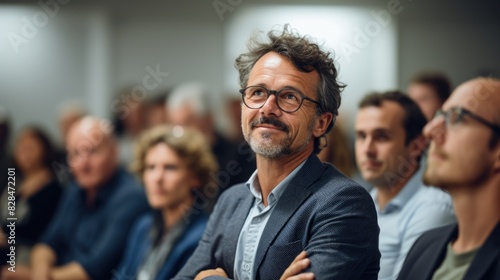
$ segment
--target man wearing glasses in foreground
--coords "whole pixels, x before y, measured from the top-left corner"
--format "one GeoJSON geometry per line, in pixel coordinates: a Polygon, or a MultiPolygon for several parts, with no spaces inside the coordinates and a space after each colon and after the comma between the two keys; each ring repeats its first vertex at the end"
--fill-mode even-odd
{"type": "Polygon", "coordinates": [[[369,194],[360,186],[347,178],[331,165],[321,163],[315,154],[321,149],[320,140],[332,127],[340,104],[340,93],[343,86],[337,82],[337,73],[331,57],[308,39],[291,32],[287,25],[282,32],[269,32],[269,43],[254,42],[249,52],[239,56],[236,61],[240,76],[242,100],[242,129],[246,140],[256,154],[257,169],[246,183],[233,186],[221,195],[209,220],[206,231],[197,249],[184,267],[174,279],[284,279],[300,273],[296,279],[376,279],[379,268],[378,236],[379,232],[374,205],[369,194]]]}
{"type": "Polygon", "coordinates": [[[458,224],[443,227],[426,232],[416,242],[408,254],[398,279],[500,279],[500,102],[500,80],[480,78],[465,83],[458,87],[437,113],[433,120],[426,125],[423,132],[431,141],[426,170],[424,174],[424,182],[444,189],[451,194],[458,224]]]}

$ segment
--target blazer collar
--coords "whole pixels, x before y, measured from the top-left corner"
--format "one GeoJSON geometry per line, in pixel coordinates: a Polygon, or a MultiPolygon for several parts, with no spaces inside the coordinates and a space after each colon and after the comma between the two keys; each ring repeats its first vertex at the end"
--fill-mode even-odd
{"type": "Polygon", "coordinates": [[[432,279],[434,272],[438,269],[445,257],[448,243],[457,238],[458,232],[458,228],[456,224],[452,224],[454,225],[442,227],[442,234],[440,234],[438,239],[436,239],[434,243],[429,247],[433,247],[435,251],[429,258],[427,263],[432,265],[427,265],[421,268],[422,270],[422,279],[432,279]]]}
{"type": "Polygon", "coordinates": [[[500,223],[499,221],[486,240],[484,244],[480,247],[475,256],[471,264],[464,277],[464,280],[481,279],[497,258],[500,253],[500,223]]]}
{"type": "Polygon", "coordinates": [[[320,178],[324,171],[325,167],[314,153],[306,160],[304,165],[290,183],[277,203],[271,215],[263,232],[256,252],[254,270],[253,272],[255,276],[260,265],[271,244],[275,239],[278,234],[296,210],[302,203],[312,192],[309,188],[311,186],[320,178]]]}

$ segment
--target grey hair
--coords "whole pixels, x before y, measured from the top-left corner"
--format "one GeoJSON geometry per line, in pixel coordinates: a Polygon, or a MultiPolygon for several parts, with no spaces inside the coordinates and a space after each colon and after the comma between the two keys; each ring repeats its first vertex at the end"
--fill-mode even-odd
{"type": "MultiPolygon", "coordinates": [[[[282,31],[274,30],[267,33],[269,42],[260,42],[255,36],[250,39],[248,44],[249,52],[241,54],[235,61],[235,66],[239,72],[240,86],[244,89],[247,85],[250,73],[254,65],[261,57],[270,52],[274,52],[286,57],[296,66],[298,70],[305,72],[311,72],[315,70],[319,73],[320,81],[317,90],[317,95],[319,103],[317,111],[317,115],[328,112],[333,113],[333,118],[325,133],[326,134],[333,128],[335,120],[338,115],[338,109],[341,103],[341,93],[345,86],[337,80],[338,72],[334,65],[334,61],[329,52],[322,51],[317,43],[313,43],[309,37],[305,36],[301,36],[292,30],[287,23],[282,31]]],[[[319,146],[319,138],[315,138],[314,152],[317,153],[322,149],[319,146]]]]}
{"type": "Polygon", "coordinates": [[[191,106],[195,112],[199,117],[202,117],[212,113],[211,101],[209,97],[210,93],[203,84],[197,83],[188,83],[180,85],[173,89],[166,102],[168,109],[172,110],[177,109],[187,104],[191,106]]]}

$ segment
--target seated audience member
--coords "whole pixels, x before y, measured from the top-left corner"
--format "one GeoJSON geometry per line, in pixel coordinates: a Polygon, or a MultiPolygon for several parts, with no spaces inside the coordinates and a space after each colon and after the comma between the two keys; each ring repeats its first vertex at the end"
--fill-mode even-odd
{"type": "Polygon", "coordinates": [[[455,222],[451,199],[448,194],[441,190],[423,185],[420,164],[420,159],[426,147],[422,132],[426,119],[416,104],[407,96],[399,92],[395,91],[380,94],[376,93],[366,96],[360,103],[355,124],[355,150],[357,164],[364,179],[374,186],[371,192],[377,211],[380,230],[379,248],[381,255],[379,279],[392,279],[396,278],[407,254],[416,239],[426,230],[455,222]]]}
{"type": "Polygon", "coordinates": [[[325,136],[325,142],[326,147],[321,150],[318,156],[322,161],[331,163],[348,177],[354,176],[355,170],[353,160],[352,153],[347,141],[348,141],[347,136],[342,128],[337,121],[331,132],[325,136]]]}
{"type": "Polygon", "coordinates": [[[112,102],[112,110],[115,114],[113,118],[114,130],[117,140],[119,151],[119,163],[123,166],[128,166],[133,159],[133,143],[143,130],[147,128],[146,110],[147,108],[144,93],[135,87],[128,87],[118,92],[118,94],[112,102]]]}
{"type": "Polygon", "coordinates": [[[500,80],[494,79],[479,78],[464,83],[457,88],[436,115],[434,119],[427,124],[423,134],[431,140],[424,178],[425,183],[437,186],[449,192],[451,196],[458,223],[426,232],[417,240],[407,256],[398,279],[406,280],[447,279],[485,280],[500,279],[500,110],[500,80]]]}
{"type": "Polygon", "coordinates": [[[255,168],[255,157],[252,151],[245,142],[237,144],[230,142],[216,130],[215,121],[215,117],[213,113],[210,94],[204,86],[194,83],[189,84],[184,84],[174,88],[167,102],[167,117],[170,124],[196,128],[204,134],[210,144],[219,166],[220,172],[218,173],[219,185],[222,191],[234,184],[243,182],[249,178],[255,168]]]}
{"type": "Polygon", "coordinates": [[[58,120],[60,139],[61,146],[58,147],[57,152],[57,156],[52,166],[55,172],[60,183],[64,186],[69,185],[73,180],[70,169],[68,166],[66,149],[67,143],[68,132],[70,127],[75,123],[86,115],[86,111],[84,107],[78,103],[74,102],[72,103],[66,103],[61,106],[59,113],[58,120]]]}
{"type": "Polygon", "coordinates": [[[62,193],[62,188],[53,172],[51,165],[55,157],[55,150],[47,135],[41,130],[35,127],[26,127],[16,139],[13,158],[16,174],[15,181],[4,189],[1,199],[2,208],[0,208],[2,228],[0,239],[2,265],[6,264],[5,259],[4,249],[10,247],[7,243],[6,235],[9,235],[10,229],[5,226],[9,224],[7,218],[12,217],[6,206],[15,206],[16,225],[15,230],[16,261],[17,265],[28,265],[31,247],[37,242],[40,236],[52,218],[62,193]],[[15,192],[15,201],[9,201],[9,197],[11,192],[15,192]]]}
{"type": "MultiPolygon", "coordinates": [[[[67,145],[69,166],[72,170],[75,182],[69,186],[64,195],[54,218],[41,238],[40,243],[36,244],[31,255],[31,270],[23,269],[23,273],[29,272],[34,279],[49,279],[53,280],[64,279],[72,280],[77,279],[110,279],[112,271],[120,260],[129,230],[137,218],[149,209],[144,193],[139,184],[132,175],[118,167],[118,147],[110,123],[106,121],[92,117],[85,117],[74,124],[69,130],[67,145]]],[[[22,274],[16,271],[17,276],[22,274]]]]}
{"type": "Polygon", "coordinates": [[[443,104],[449,96],[451,92],[450,82],[446,76],[440,73],[425,72],[417,75],[412,79],[408,87],[408,94],[411,99],[416,102],[428,121],[432,119],[435,113],[443,104]]]}
{"type": "Polygon", "coordinates": [[[10,123],[9,118],[6,111],[0,106],[0,166],[0,170],[4,170],[6,172],[0,172],[0,193],[2,193],[3,189],[7,187],[7,179],[8,175],[7,168],[12,167],[9,152],[10,128],[10,123]]]}
{"type": "Polygon", "coordinates": [[[236,66],[239,71],[242,102],[242,128],[244,136],[256,154],[257,168],[246,182],[231,187],[221,195],[210,218],[201,241],[192,256],[174,279],[182,280],[223,279],[313,279],[375,279],[379,270],[378,229],[374,204],[367,191],[344,175],[330,164],[322,163],[316,155],[320,151],[319,139],[333,127],[333,120],[338,114],[343,86],[337,79],[337,70],[329,53],[323,51],[306,36],[301,36],[294,32],[286,25],[282,31],[272,31],[268,33],[268,40],[261,42],[254,38],[249,45],[249,51],[240,55],[236,60],[236,66]]]}
{"type": "Polygon", "coordinates": [[[168,126],[159,126],[144,133],[140,138],[136,148],[134,169],[137,173],[145,186],[148,202],[155,212],[142,217],[135,226],[129,239],[123,260],[118,271],[115,275],[115,279],[135,279],[139,280],[162,279],[170,279],[180,270],[196,248],[201,238],[208,220],[208,215],[204,212],[206,204],[201,202],[208,199],[206,189],[212,184],[211,173],[217,172],[217,164],[208,144],[202,134],[194,129],[168,126]]]}

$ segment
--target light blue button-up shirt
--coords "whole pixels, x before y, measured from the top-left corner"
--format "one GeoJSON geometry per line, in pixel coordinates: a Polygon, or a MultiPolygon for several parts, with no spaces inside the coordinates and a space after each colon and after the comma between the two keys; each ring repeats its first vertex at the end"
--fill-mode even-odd
{"type": "Polygon", "coordinates": [[[254,279],[253,270],[255,260],[255,256],[262,234],[274,207],[290,182],[306,162],[304,161],[297,167],[284,179],[278,184],[268,196],[268,205],[264,206],[260,189],[257,170],[256,170],[245,184],[255,198],[253,205],[247,217],[239,236],[236,252],[234,267],[234,276],[236,280],[249,280],[254,279]]]}
{"type": "Polygon", "coordinates": [[[430,229],[456,222],[455,218],[451,198],[447,193],[439,189],[432,187],[424,186],[422,182],[422,167],[408,182],[404,187],[392,200],[388,202],[383,210],[380,210],[377,200],[377,189],[374,188],[371,192],[372,198],[374,199],[378,216],[378,222],[380,229],[379,247],[381,255],[379,277],[379,279],[396,279],[400,271],[404,261],[411,247],[418,237],[424,232],[430,229]]]}

